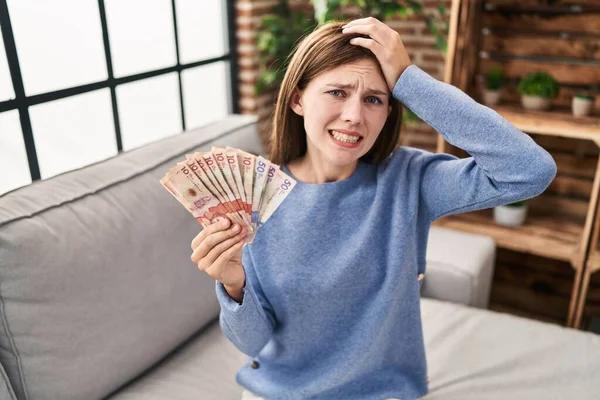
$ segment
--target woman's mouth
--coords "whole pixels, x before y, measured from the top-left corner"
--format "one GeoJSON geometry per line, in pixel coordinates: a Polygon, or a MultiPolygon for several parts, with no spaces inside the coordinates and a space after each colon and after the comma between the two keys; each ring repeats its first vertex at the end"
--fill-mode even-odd
{"type": "Polygon", "coordinates": [[[344,147],[357,147],[359,143],[363,140],[363,136],[350,135],[340,132],[333,130],[329,130],[329,136],[333,139],[335,143],[344,147]]]}

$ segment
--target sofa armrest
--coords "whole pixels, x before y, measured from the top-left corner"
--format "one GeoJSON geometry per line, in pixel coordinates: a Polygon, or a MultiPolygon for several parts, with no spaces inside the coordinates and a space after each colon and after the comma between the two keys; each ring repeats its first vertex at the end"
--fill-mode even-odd
{"type": "Polygon", "coordinates": [[[422,288],[422,296],[482,308],[488,308],[496,254],[496,244],[490,236],[469,233],[457,230],[432,226],[429,234],[426,261],[426,272],[422,288]]]}

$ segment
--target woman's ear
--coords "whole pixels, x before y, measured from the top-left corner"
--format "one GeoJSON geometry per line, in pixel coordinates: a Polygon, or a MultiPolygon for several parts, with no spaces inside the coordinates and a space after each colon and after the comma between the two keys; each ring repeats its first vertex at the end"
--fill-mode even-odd
{"type": "Polygon", "coordinates": [[[388,107],[388,116],[389,116],[392,110],[392,106],[390,104],[388,107]]]}
{"type": "Polygon", "coordinates": [[[292,95],[290,107],[296,114],[300,116],[304,116],[304,113],[302,104],[301,99],[301,95],[298,89],[295,89],[292,95]]]}

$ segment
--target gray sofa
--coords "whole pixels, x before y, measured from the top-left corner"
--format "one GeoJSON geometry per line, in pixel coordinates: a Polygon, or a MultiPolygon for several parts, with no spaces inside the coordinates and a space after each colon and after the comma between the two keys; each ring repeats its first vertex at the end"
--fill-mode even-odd
{"type": "MultiPolygon", "coordinates": [[[[95,399],[128,400],[239,400],[242,389],[236,383],[235,372],[247,359],[221,333],[218,322],[219,309],[213,280],[199,271],[190,260],[190,243],[201,227],[158,183],[167,168],[191,151],[207,150],[214,145],[239,147],[256,154],[262,153],[254,117],[232,116],[221,121],[120,155],[115,158],[10,192],[0,197],[0,399],[56,400],[95,399]]],[[[426,275],[423,286],[422,315],[431,383],[428,399],[600,399],[600,336],[486,310],[496,248],[489,238],[434,227],[429,238],[426,275]]]]}

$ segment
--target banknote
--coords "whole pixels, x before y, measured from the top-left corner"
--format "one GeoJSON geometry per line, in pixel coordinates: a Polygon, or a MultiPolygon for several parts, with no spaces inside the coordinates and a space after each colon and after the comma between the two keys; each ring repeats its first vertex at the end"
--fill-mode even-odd
{"type": "Polygon", "coordinates": [[[260,156],[232,147],[223,148],[215,146],[209,151],[186,154],[185,159],[170,168],[160,180],[161,185],[184,207],[185,207],[204,228],[222,219],[227,219],[247,229],[246,243],[252,243],[259,228],[264,225],[296,186],[297,182],[281,170],[279,166],[260,156]]]}
{"type": "Polygon", "coordinates": [[[239,216],[242,220],[247,223],[245,213],[243,209],[228,185],[224,178],[220,168],[211,152],[206,152],[201,154],[207,168],[217,182],[215,186],[218,186],[223,193],[223,201],[228,202],[235,210],[239,216]]]}
{"type": "Polygon", "coordinates": [[[273,213],[281,204],[288,194],[296,185],[296,181],[291,178],[277,167],[271,166],[267,175],[267,183],[264,192],[262,205],[260,211],[259,226],[265,223],[273,213]]]}
{"type": "Polygon", "coordinates": [[[229,202],[224,200],[217,189],[213,184],[209,178],[201,167],[196,158],[193,155],[189,154],[186,157],[186,163],[190,168],[191,171],[195,173],[202,183],[207,190],[216,198],[222,203],[226,210],[229,218],[236,223],[242,224],[244,222],[238,214],[234,207],[229,202]]]}
{"type": "Polygon", "coordinates": [[[262,204],[263,197],[263,193],[266,186],[267,180],[267,174],[269,169],[271,165],[270,161],[260,156],[258,156],[255,163],[254,180],[255,183],[253,191],[254,193],[252,210],[253,210],[252,216],[252,220],[254,224],[259,225],[260,221],[260,212],[262,204]]]}
{"type": "Polygon", "coordinates": [[[222,203],[207,190],[199,181],[191,170],[185,163],[181,162],[169,170],[167,179],[169,187],[169,191],[173,190],[177,192],[176,198],[191,212],[194,217],[204,228],[227,217],[227,213],[222,203]]]}
{"type": "Polygon", "coordinates": [[[225,149],[223,149],[216,147],[212,147],[211,152],[220,170],[225,181],[233,195],[237,203],[240,210],[243,210],[246,215],[244,215],[244,220],[250,225],[250,213],[246,214],[246,210],[245,201],[241,195],[236,181],[234,175],[231,169],[225,153],[225,149]]]}
{"type": "MultiPolygon", "coordinates": [[[[227,148],[225,152],[228,163],[236,181],[240,195],[248,217],[248,219],[251,219],[252,208],[251,199],[251,192],[249,196],[246,189],[246,187],[244,184],[244,173],[245,175],[244,167],[239,163],[243,162],[243,158],[239,156],[236,150],[231,148],[227,148]]],[[[249,183],[252,185],[252,182],[249,183]]],[[[251,180],[251,176],[249,179],[251,180]]]]}

